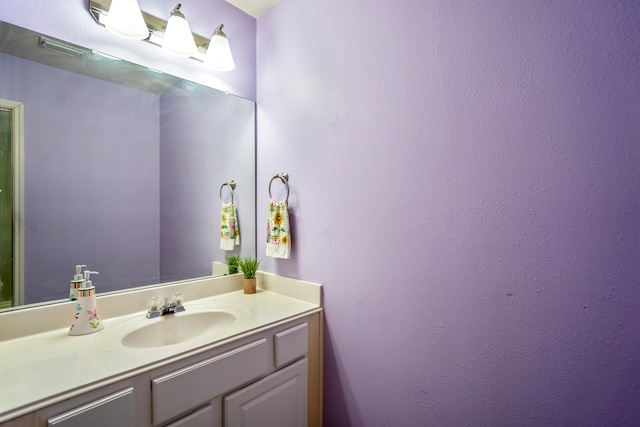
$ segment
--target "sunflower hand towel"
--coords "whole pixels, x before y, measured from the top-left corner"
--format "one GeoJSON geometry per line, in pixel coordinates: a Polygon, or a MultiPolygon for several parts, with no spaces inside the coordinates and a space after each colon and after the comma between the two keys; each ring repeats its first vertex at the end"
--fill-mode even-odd
{"type": "Polygon", "coordinates": [[[235,246],[240,244],[240,238],[239,227],[235,207],[233,203],[223,203],[221,209],[220,248],[224,250],[233,250],[235,246]]]}
{"type": "Polygon", "coordinates": [[[271,199],[269,207],[267,230],[266,255],[277,258],[290,259],[291,245],[289,219],[287,201],[279,201],[271,199]]]}

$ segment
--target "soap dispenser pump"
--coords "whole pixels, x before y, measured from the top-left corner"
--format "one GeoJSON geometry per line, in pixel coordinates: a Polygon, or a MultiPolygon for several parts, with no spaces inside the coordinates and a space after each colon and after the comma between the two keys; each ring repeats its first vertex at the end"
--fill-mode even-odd
{"type": "Polygon", "coordinates": [[[96,300],[96,291],[90,279],[91,274],[100,274],[95,271],[84,270],[84,282],[81,288],[78,289],[78,297],[75,316],[73,323],[69,331],[69,335],[75,336],[80,335],[84,335],[100,331],[105,327],[99,316],[96,300]]]}
{"type": "Polygon", "coordinates": [[[85,265],[75,265],[76,272],[73,278],[70,282],[69,300],[73,301],[77,300],[78,296],[78,289],[82,287],[84,280],[82,272],[82,268],[87,266],[85,265]]]}

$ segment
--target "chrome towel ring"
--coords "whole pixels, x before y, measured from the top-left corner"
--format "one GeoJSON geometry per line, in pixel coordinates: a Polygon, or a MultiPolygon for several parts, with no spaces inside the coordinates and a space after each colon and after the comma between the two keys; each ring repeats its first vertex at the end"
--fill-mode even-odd
{"type": "Polygon", "coordinates": [[[289,193],[289,186],[288,182],[289,176],[287,172],[282,172],[284,173],[274,175],[271,179],[269,183],[269,195],[272,200],[273,197],[271,193],[271,185],[274,180],[278,178],[280,179],[282,183],[286,186],[287,194],[284,202],[288,201],[289,193]]]}
{"type": "Polygon", "coordinates": [[[220,200],[223,205],[224,203],[222,195],[222,191],[225,186],[227,186],[230,188],[231,202],[232,204],[234,200],[234,190],[236,186],[236,184],[235,180],[231,180],[233,181],[223,183],[220,188],[220,200]]]}

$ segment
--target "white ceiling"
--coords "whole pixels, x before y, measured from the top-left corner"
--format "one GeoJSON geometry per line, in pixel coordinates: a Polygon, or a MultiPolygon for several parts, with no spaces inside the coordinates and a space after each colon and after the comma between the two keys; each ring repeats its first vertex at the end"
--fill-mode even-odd
{"type": "Polygon", "coordinates": [[[257,18],[263,13],[270,8],[276,4],[280,0],[225,0],[229,3],[235,6],[246,13],[255,18],[257,18]]]}

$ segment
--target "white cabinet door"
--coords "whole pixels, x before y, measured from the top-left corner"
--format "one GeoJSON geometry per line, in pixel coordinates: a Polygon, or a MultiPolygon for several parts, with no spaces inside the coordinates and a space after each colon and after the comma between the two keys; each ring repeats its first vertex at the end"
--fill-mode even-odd
{"type": "Polygon", "coordinates": [[[290,366],[274,373],[224,398],[224,427],[263,427],[267,426],[290,427],[306,427],[308,414],[307,365],[307,359],[305,358],[290,366]]]}

